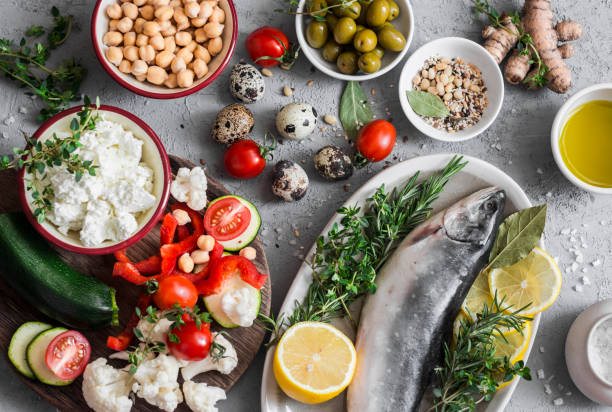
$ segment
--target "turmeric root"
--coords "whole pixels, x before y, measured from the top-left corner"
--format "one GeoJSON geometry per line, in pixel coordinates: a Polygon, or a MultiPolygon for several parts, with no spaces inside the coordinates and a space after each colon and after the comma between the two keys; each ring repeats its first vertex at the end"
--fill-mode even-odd
{"type": "Polygon", "coordinates": [[[500,64],[509,52],[511,50],[517,45],[519,33],[517,27],[512,22],[510,16],[503,14],[500,19],[502,24],[509,30],[498,27],[494,27],[490,25],[484,28],[481,36],[486,40],[483,46],[493,57],[498,64],[500,64]]]}
{"type": "Polygon", "coordinates": [[[574,46],[571,44],[567,43],[559,46],[559,50],[561,53],[562,58],[565,59],[571,58],[574,54],[574,46]]]}
{"type": "Polygon", "coordinates": [[[513,54],[509,58],[506,64],[504,71],[504,76],[507,81],[512,84],[520,84],[525,78],[531,66],[530,59],[531,59],[530,55],[522,54],[517,50],[519,49],[514,49],[513,54]]]}
{"type": "Polygon", "coordinates": [[[578,39],[582,36],[583,32],[582,26],[578,23],[574,21],[563,21],[558,23],[555,27],[557,33],[558,39],[561,42],[574,41],[578,39]]]}

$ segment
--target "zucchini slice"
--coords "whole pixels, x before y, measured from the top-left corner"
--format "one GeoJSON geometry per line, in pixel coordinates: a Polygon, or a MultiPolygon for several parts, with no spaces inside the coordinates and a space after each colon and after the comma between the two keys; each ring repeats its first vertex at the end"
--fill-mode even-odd
{"type": "Polygon", "coordinates": [[[58,378],[47,366],[45,362],[46,350],[50,343],[55,337],[68,330],[62,327],[58,327],[44,331],[37,335],[27,347],[26,355],[28,364],[36,378],[43,383],[53,386],[65,386],[71,384],[74,380],[63,380],[58,378]]]}
{"type": "Polygon", "coordinates": [[[25,376],[31,379],[35,379],[35,375],[29,366],[26,357],[26,351],[28,346],[34,338],[42,332],[50,329],[53,327],[46,323],[33,321],[22,324],[14,333],[10,341],[8,352],[8,358],[18,371],[25,376]]]}

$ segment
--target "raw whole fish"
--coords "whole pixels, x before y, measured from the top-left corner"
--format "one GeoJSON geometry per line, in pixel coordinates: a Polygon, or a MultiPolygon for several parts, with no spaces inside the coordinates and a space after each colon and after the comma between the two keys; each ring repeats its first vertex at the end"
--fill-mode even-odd
{"type": "Polygon", "coordinates": [[[500,223],[503,217],[505,204],[505,191],[492,187],[472,194],[418,226],[405,238],[377,275],[377,291],[366,299],[361,314],[356,343],[358,365],[354,378],[349,388],[347,404],[348,412],[408,412],[417,410],[435,368],[441,361],[443,340],[450,336],[453,322],[468,291],[480,270],[485,266],[500,223]]]}

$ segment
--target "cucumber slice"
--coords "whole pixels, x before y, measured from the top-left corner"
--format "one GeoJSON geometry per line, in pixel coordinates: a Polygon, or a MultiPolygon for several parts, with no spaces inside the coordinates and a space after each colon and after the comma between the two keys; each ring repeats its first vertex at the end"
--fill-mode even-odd
{"type": "Polygon", "coordinates": [[[28,364],[36,378],[43,383],[54,386],[65,386],[71,384],[74,380],[63,380],[58,378],[47,366],[45,362],[45,358],[47,347],[54,338],[68,329],[57,327],[42,332],[35,337],[27,347],[26,356],[28,364]]]}
{"type": "Polygon", "coordinates": [[[39,322],[26,322],[19,327],[14,333],[10,341],[8,352],[8,358],[18,371],[25,376],[31,379],[35,379],[35,375],[27,363],[26,354],[27,347],[33,339],[43,331],[51,329],[53,327],[47,323],[39,322]]]}
{"type": "Polygon", "coordinates": [[[249,245],[256,237],[261,225],[261,218],[255,206],[244,198],[234,195],[229,195],[220,197],[214,200],[209,204],[209,208],[216,202],[222,199],[230,197],[237,199],[239,201],[251,211],[251,220],[246,230],[240,235],[234,239],[223,241],[217,241],[228,251],[237,251],[249,245]]]}
{"type": "Polygon", "coordinates": [[[258,303],[254,310],[253,316],[256,317],[259,312],[261,304],[261,295],[260,291],[242,280],[237,276],[227,281],[226,287],[223,293],[207,296],[203,298],[207,310],[211,315],[215,321],[225,328],[234,328],[239,326],[232,321],[225,313],[222,308],[222,299],[224,294],[244,287],[248,287],[251,293],[255,295],[258,303]]]}

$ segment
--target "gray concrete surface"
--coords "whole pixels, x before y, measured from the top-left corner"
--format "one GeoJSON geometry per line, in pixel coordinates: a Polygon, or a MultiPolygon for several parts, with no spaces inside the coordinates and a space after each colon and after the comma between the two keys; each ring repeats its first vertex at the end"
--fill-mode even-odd
{"type": "MultiPolygon", "coordinates": [[[[466,143],[447,144],[434,141],[418,133],[402,115],[395,86],[402,65],[383,77],[364,83],[364,90],[377,89],[371,98],[375,113],[381,117],[392,117],[399,134],[392,162],[421,155],[442,152],[460,152],[485,159],[509,173],[526,191],[534,203],[549,203],[549,217],[546,233],[546,242],[550,252],[559,258],[563,270],[575,261],[568,248],[583,244],[584,261],[574,273],[566,270],[560,299],[545,313],[529,363],[534,375],[533,382],[521,382],[507,411],[558,410],[602,411],[611,409],[598,406],[583,396],[572,383],[565,365],[563,347],[568,328],[578,313],[593,303],[612,296],[612,281],[607,272],[612,262],[608,256],[612,252],[610,202],[608,197],[592,195],[574,187],[559,172],[553,160],[549,142],[549,132],[555,113],[571,93],[593,84],[611,80],[612,60],[612,37],[610,33],[612,0],[558,0],[553,5],[559,19],[572,18],[584,24],[586,34],[576,45],[576,56],[569,61],[575,83],[568,95],[560,96],[546,90],[534,92],[507,85],[505,102],[498,119],[486,133],[466,143]],[[544,371],[552,389],[552,394],[545,393],[543,382],[534,377],[540,368],[544,371]],[[591,283],[578,292],[573,289],[582,283],[581,276],[587,276],[591,283]],[[560,234],[564,229],[577,230],[573,236],[560,234]],[[563,399],[563,406],[553,406],[553,399],[563,399]],[[603,263],[599,266],[590,265],[595,259],[603,263]]],[[[287,159],[302,162],[311,179],[311,187],[305,199],[295,204],[283,204],[272,197],[269,188],[270,167],[258,178],[246,181],[231,179],[222,167],[223,148],[208,139],[209,128],[218,110],[232,101],[228,88],[229,70],[203,91],[184,99],[160,101],[139,97],[120,87],[100,67],[91,48],[89,33],[90,16],[95,2],[82,0],[57,0],[52,3],[75,16],[78,28],[58,54],[77,57],[90,71],[81,91],[91,96],[100,96],[102,102],[128,109],[150,124],[164,142],[168,152],[187,157],[194,161],[205,158],[209,170],[233,191],[251,199],[261,211],[264,224],[262,232],[271,269],[273,288],[273,310],[277,311],[300,264],[299,254],[309,247],[334,210],[362,183],[382,168],[383,164],[375,164],[357,172],[350,181],[347,194],[342,183],[326,183],[313,171],[312,156],[319,147],[330,143],[347,146],[346,141],[329,130],[302,143],[286,142],[275,152],[275,159],[287,159]],[[294,237],[292,225],[299,230],[299,238],[294,237]]],[[[266,129],[273,130],[276,111],[291,100],[311,102],[321,114],[337,114],[343,83],[313,71],[308,61],[302,56],[291,72],[274,69],[274,77],[266,79],[267,91],[262,101],[250,106],[257,120],[253,137],[260,139],[266,129]],[[283,85],[295,87],[294,95],[289,98],[282,96],[283,85]],[[310,88],[305,84],[310,80],[315,82],[310,88]]],[[[474,21],[468,0],[413,0],[417,25],[410,49],[414,50],[427,41],[446,36],[462,36],[478,41],[483,21],[474,21]]],[[[11,147],[22,145],[21,130],[31,134],[37,127],[36,116],[40,102],[33,101],[11,82],[0,79],[0,136],[0,153],[8,153],[11,147]],[[8,127],[1,121],[11,116],[17,120],[8,127]],[[28,113],[19,113],[22,106],[28,113]]],[[[243,41],[253,29],[263,25],[279,26],[295,40],[292,18],[272,11],[284,3],[279,0],[237,0],[240,37],[232,63],[247,57],[243,41]]],[[[49,23],[47,10],[52,4],[41,0],[1,0],[0,35],[14,38],[29,26],[49,23]]],[[[52,411],[51,407],[21,384],[3,359],[0,363],[0,411],[52,411]]],[[[259,394],[264,352],[262,350],[247,372],[220,406],[221,411],[259,410],[259,394]]],[[[497,0],[492,2],[500,9],[515,10],[523,1],[497,0]]]]}

